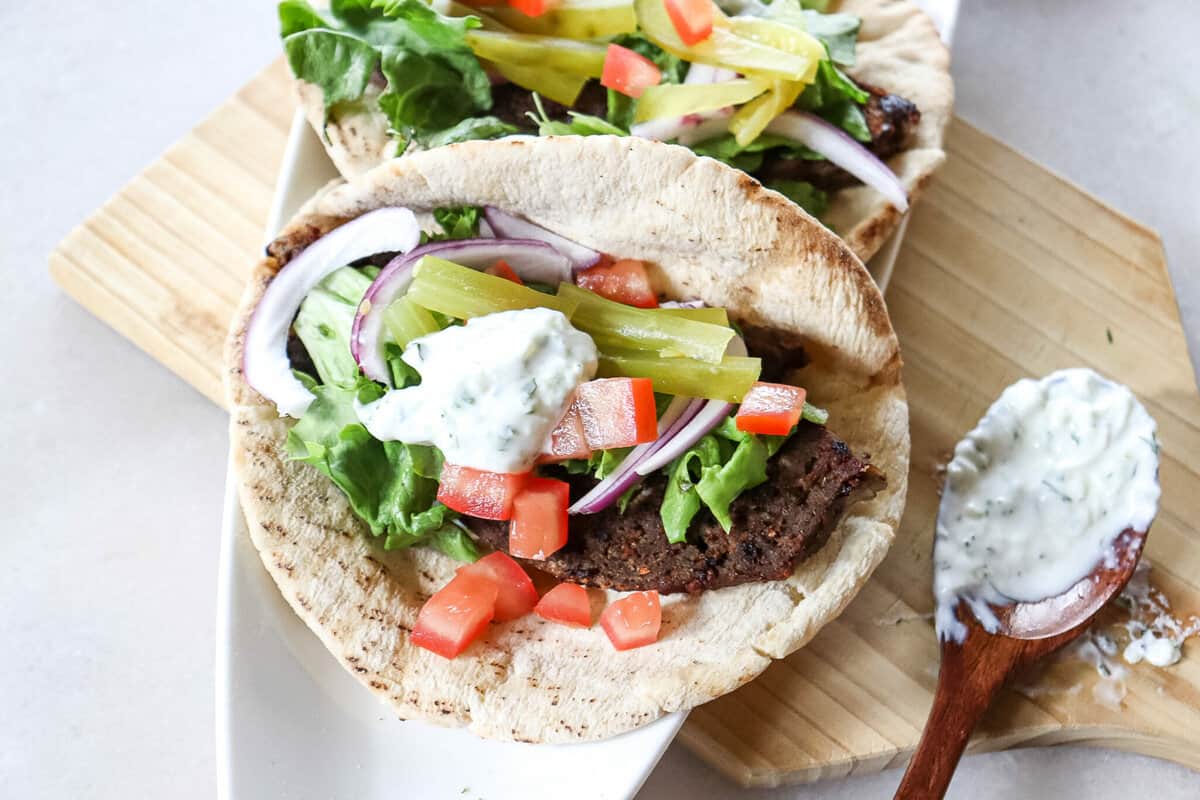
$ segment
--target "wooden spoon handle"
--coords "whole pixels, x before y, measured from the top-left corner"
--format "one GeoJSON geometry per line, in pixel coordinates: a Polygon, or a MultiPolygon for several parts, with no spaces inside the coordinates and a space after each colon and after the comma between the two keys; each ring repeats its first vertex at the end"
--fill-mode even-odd
{"type": "Polygon", "coordinates": [[[1021,645],[1001,637],[977,635],[974,630],[963,644],[943,643],[941,665],[933,704],[920,741],[895,795],[896,800],[940,800],[944,795],[973,730],[1019,658],[1021,645]]]}

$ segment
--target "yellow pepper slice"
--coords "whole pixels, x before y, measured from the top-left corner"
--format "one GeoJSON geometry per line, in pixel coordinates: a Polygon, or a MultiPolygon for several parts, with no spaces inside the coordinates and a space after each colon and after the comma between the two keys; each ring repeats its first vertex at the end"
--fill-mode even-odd
{"type": "Polygon", "coordinates": [[[485,12],[512,29],[525,33],[554,36],[572,39],[602,39],[636,31],[637,19],[632,0],[562,0],[556,7],[537,17],[530,17],[511,7],[502,5],[489,8],[485,12]]]}
{"type": "Polygon", "coordinates": [[[635,121],[639,122],[666,117],[675,117],[711,111],[748,102],[766,91],[771,83],[761,80],[744,78],[709,84],[664,84],[648,87],[640,97],[636,108],[635,121]]]}
{"type": "Polygon", "coordinates": [[[521,66],[490,61],[490,66],[511,82],[565,106],[573,106],[589,78],[563,72],[544,70],[537,67],[521,66]]]}
{"type": "Polygon", "coordinates": [[[806,32],[792,26],[767,19],[752,17],[722,18],[721,23],[728,25],[729,30],[741,37],[808,59],[808,66],[804,73],[798,80],[806,84],[814,81],[820,61],[827,57],[824,45],[817,39],[806,32]]]}
{"type": "Polygon", "coordinates": [[[518,33],[487,31],[476,29],[466,33],[467,43],[478,57],[498,63],[530,68],[539,68],[547,71],[560,70],[579,76],[599,78],[602,74],[606,50],[605,45],[562,38],[518,33]]]}
{"type": "Polygon", "coordinates": [[[770,123],[774,119],[793,105],[807,84],[802,82],[778,81],[770,89],[738,109],[730,119],[729,129],[740,146],[745,147],[758,138],[770,123]]]}
{"type": "Polygon", "coordinates": [[[812,68],[811,59],[754,40],[734,32],[729,26],[730,20],[714,8],[714,29],[708,38],[690,47],[683,44],[670,21],[663,0],[634,0],[638,21],[644,35],[664,49],[686,60],[731,69],[746,75],[776,80],[801,81],[812,68]]]}

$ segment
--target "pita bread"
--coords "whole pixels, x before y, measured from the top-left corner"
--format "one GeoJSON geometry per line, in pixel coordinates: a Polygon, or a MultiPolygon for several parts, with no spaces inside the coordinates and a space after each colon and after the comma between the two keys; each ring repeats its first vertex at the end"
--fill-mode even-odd
{"type": "MultiPolygon", "coordinates": [[[[922,117],[910,140],[909,147],[886,162],[904,184],[911,202],[915,202],[945,156],[943,148],[945,131],[952,114],[953,84],[949,70],[950,56],[931,19],[910,0],[844,0],[837,9],[863,19],[856,50],[857,64],[848,70],[853,77],[914,101],[922,117]]],[[[297,80],[298,97],[308,120],[318,133],[337,169],[346,178],[354,178],[396,155],[396,142],[388,136],[388,124],[375,99],[379,91],[372,86],[363,102],[326,120],[320,88],[297,80]]],[[[874,190],[862,185],[834,191],[824,222],[837,232],[863,261],[871,259],[897,227],[903,215],[874,190]]]]}
{"type": "Polygon", "coordinates": [[[630,137],[539,137],[464,143],[387,162],[359,179],[325,192],[289,225],[254,271],[227,342],[226,371],[233,453],[241,500],[253,542],[285,598],[343,665],[401,716],[466,727],[481,736],[536,742],[557,742],[606,738],[732,691],[804,643],[844,608],[883,558],[894,537],[905,496],[909,443],[899,347],[880,294],[862,264],[836,237],[797,207],[737,171],[678,147],[630,137]],[[244,381],[241,370],[243,337],[251,312],[283,260],[338,224],[380,206],[426,209],[464,204],[496,205],[600,251],[651,261],[655,286],[667,295],[727,307],[735,320],[778,329],[802,340],[813,361],[797,374],[815,402],[830,409],[830,427],[886,474],[889,486],[872,500],[851,507],[825,547],[787,579],[663,599],[662,637],[656,645],[622,653],[614,651],[599,626],[580,631],[533,617],[490,626],[486,637],[451,662],[411,645],[408,635],[423,602],[450,579],[458,563],[427,548],[385,553],[368,535],[337,488],[310,466],[285,460],[284,443],[290,423],[244,381]]]}

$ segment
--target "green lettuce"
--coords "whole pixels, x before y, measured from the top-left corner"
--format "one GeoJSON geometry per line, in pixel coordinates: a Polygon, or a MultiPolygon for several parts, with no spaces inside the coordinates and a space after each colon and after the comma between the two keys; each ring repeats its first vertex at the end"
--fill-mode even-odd
{"type": "Polygon", "coordinates": [[[431,148],[471,140],[497,138],[513,134],[518,132],[518,128],[493,116],[469,117],[442,131],[431,134],[425,138],[424,146],[431,148]]]}
{"type": "MultiPolygon", "coordinates": [[[[686,542],[688,527],[702,508],[707,508],[727,533],[732,528],[731,505],[742,493],[767,481],[767,464],[791,434],[784,436],[755,435],[738,430],[734,416],[729,416],[667,468],[668,479],[660,514],[668,540],[673,543],[686,542]]],[[[805,403],[803,419],[823,425],[828,417],[827,412],[805,403]]]]}
{"type": "Polygon", "coordinates": [[[829,204],[828,194],[805,181],[789,180],[768,181],[765,186],[782,194],[798,205],[811,215],[819,218],[828,210],[829,204]]]}
{"type": "Polygon", "coordinates": [[[310,291],[301,305],[293,327],[308,353],[323,383],[343,385],[354,384],[360,369],[350,353],[350,331],[359,301],[371,283],[371,278],[354,267],[343,267],[330,275],[310,291]]]}
{"type": "Polygon", "coordinates": [[[353,386],[309,384],[316,399],[288,434],[286,449],[290,458],[309,464],[330,479],[345,495],[352,509],[368,526],[373,536],[384,537],[384,549],[398,549],[420,544],[432,544],[473,558],[477,556],[462,538],[462,531],[453,524],[457,514],[435,500],[443,461],[437,448],[376,440],[358,420],[353,408],[355,400],[366,403],[381,397],[385,389],[363,377],[353,386]]]}
{"type": "Polygon", "coordinates": [[[628,131],[616,126],[602,118],[573,111],[568,111],[568,121],[550,119],[545,111],[541,98],[536,92],[532,96],[536,112],[529,112],[529,117],[537,127],[539,136],[562,135],[612,135],[623,136],[628,135],[628,131]]]}
{"type": "Polygon", "coordinates": [[[490,80],[466,42],[466,32],[481,25],[477,16],[455,18],[442,16],[420,0],[344,0],[332,3],[328,20],[302,0],[286,0],[277,7],[285,52],[294,75],[322,88],[327,114],[336,113],[340,104],[367,102],[367,89],[377,69],[383,76],[387,86],[374,102],[387,117],[396,136],[428,146],[454,128],[453,141],[498,136],[496,124],[461,125],[465,119],[490,110],[492,102],[490,80]]]}
{"type": "MultiPolygon", "coordinates": [[[[353,404],[370,402],[382,396],[386,389],[362,376],[349,350],[349,332],[356,308],[377,269],[344,267],[331,274],[309,293],[302,305],[294,326],[319,375],[295,374],[316,397],[305,413],[289,432],[285,448],[290,458],[309,464],[330,479],[344,494],[355,514],[365,521],[374,537],[383,537],[384,549],[398,549],[420,544],[429,545],[462,560],[474,560],[478,555],[471,539],[457,524],[457,513],[435,501],[443,459],[437,448],[376,440],[359,421],[353,404]]],[[[403,387],[419,383],[419,374],[403,361],[400,347],[389,343],[384,349],[394,386],[403,387]]],[[[453,227],[469,216],[477,227],[478,210],[440,209],[441,218],[453,227]]]]}
{"type": "Polygon", "coordinates": [[[483,213],[481,207],[471,206],[435,208],[432,215],[443,231],[442,235],[435,234],[429,237],[433,241],[452,239],[477,238],[479,231],[479,226],[483,213]]]}

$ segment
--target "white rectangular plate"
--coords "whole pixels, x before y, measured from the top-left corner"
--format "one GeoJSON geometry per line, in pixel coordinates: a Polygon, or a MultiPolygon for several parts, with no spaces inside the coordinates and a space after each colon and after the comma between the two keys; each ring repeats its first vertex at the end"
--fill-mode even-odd
{"type": "MultiPolygon", "coordinates": [[[[218,586],[216,675],[217,795],[225,800],[260,800],[264,798],[436,798],[548,800],[579,796],[582,778],[588,799],[625,800],[636,793],[686,718],[684,713],[671,714],[639,730],[599,743],[555,746],[495,742],[418,721],[403,722],[352,678],[288,607],[249,541],[231,470],[227,477],[218,586]]],[[[291,131],[267,231],[270,239],[310,196],[337,175],[316,137],[298,113],[291,131]]],[[[904,230],[904,223],[869,266],[880,286],[886,288],[904,230]]],[[[924,0],[947,41],[956,16],[958,0],[924,0]]]]}

